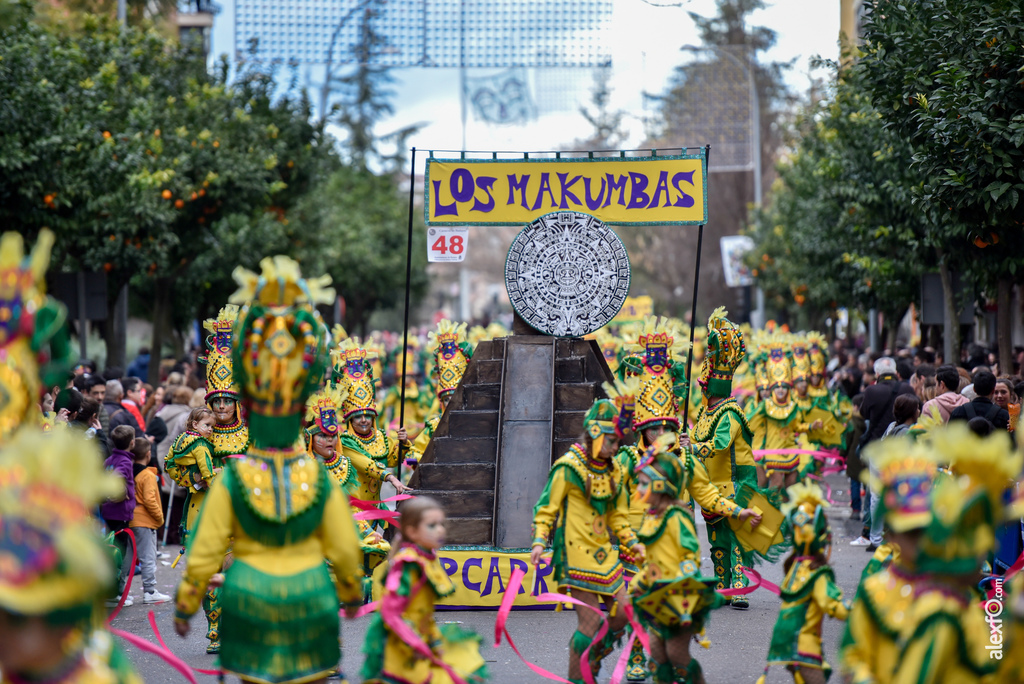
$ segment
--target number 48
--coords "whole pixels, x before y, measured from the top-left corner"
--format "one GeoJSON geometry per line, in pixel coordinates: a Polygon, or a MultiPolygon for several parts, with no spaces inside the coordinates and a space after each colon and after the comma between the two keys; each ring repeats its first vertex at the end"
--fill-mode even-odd
{"type": "Polygon", "coordinates": [[[431,246],[431,250],[444,255],[450,252],[456,255],[461,254],[464,250],[464,238],[460,235],[455,235],[446,241],[446,235],[440,235],[437,239],[431,246]]]}

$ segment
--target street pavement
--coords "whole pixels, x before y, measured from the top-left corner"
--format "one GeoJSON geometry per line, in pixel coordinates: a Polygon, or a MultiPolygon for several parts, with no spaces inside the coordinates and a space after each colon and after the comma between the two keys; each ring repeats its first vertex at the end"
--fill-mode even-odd
{"type": "MultiPolygon", "coordinates": [[[[726,607],[712,613],[706,635],[712,644],[707,650],[694,643],[690,650],[703,666],[707,684],[753,683],[762,673],[780,599],[762,588],[751,595],[749,610],[741,611],[726,607]]],[[[564,677],[567,666],[568,642],[577,622],[572,611],[513,611],[507,626],[522,654],[536,664],[564,677]]],[[[153,610],[161,633],[171,650],[193,668],[214,669],[215,657],[206,654],[205,621],[200,612],[192,619],[192,632],[183,640],[173,632],[173,603],[143,606],[140,575],[135,576],[132,589],[135,605],[123,609],[112,625],[156,642],[148,623],[148,611],[153,610]]],[[[860,522],[850,519],[848,480],[837,474],[828,477],[836,504],[828,513],[835,538],[831,560],[837,581],[847,598],[852,598],[862,570],[870,556],[863,547],[851,547],[848,543],[859,535],[860,522]]],[[[493,648],[494,611],[437,611],[438,622],[456,622],[484,637],[482,649],[493,684],[515,684],[545,681],[530,671],[504,642],[500,648],[493,648]]],[[[357,675],[364,659],[361,650],[369,616],[354,621],[342,620],[343,668],[353,684],[362,680],[357,675]]],[[[146,683],[180,683],[182,676],[156,657],[124,644],[124,650],[146,683]]],[[[162,549],[172,557],[158,563],[158,590],[172,595],[182,568],[171,570],[168,563],[178,551],[177,545],[162,549]]],[[[823,633],[826,660],[834,666],[843,623],[826,617],[823,633]]],[[[778,584],[783,579],[782,562],[775,565],[758,567],[764,578],[778,584]]],[[[767,683],[792,682],[790,675],[780,666],[771,670],[767,683]]],[[[618,651],[607,659],[598,682],[608,682],[618,651]]],[[[707,538],[701,515],[697,516],[703,554],[707,554],[707,538]]],[[[705,575],[714,574],[710,560],[705,556],[702,569],[705,575]]],[[[200,684],[213,678],[197,674],[200,684]]]]}

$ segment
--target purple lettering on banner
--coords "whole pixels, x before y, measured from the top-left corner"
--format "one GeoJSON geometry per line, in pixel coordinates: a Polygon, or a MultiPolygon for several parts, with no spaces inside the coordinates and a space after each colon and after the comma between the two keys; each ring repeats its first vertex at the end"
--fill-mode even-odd
{"type": "Polygon", "coordinates": [[[602,177],[600,191],[596,199],[591,198],[590,187],[591,180],[588,176],[583,179],[585,193],[586,205],[589,210],[595,210],[601,207],[601,204],[604,198],[606,184],[606,180],[602,177]]]}
{"type": "Polygon", "coordinates": [[[482,569],[482,558],[472,558],[467,560],[463,563],[462,574],[463,587],[480,593],[481,589],[481,584],[478,582],[472,582],[469,578],[468,571],[470,567],[477,567],[482,569]]]}
{"type": "Polygon", "coordinates": [[[507,204],[510,205],[515,203],[514,193],[518,190],[520,193],[520,204],[525,209],[529,209],[526,194],[530,177],[530,174],[524,174],[521,179],[517,179],[516,174],[510,174],[507,176],[509,187],[507,204]]]}
{"type": "Polygon", "coordinates": [[[458,214],[457,204],[454,202],[449,205],[442,205],[440,199],[440,181],[434,179],[432,182],[434,193],[434,217],[449,215],[457,216],[458,214]]]}
{"type": "Polygon", "coordinates": [[[553,563],[546,563],[548,564],[541,563],[537,569],[537,577],[538,593],[545,593],[549,591],[545,578],[553,574],[554,570],[553,563]]]}
{"type": "MultiPolygon", "coordinates": [[[[524,561],[519,559],[511,558],[509,560],[509,566],[510,576],[516,569],[520,569],[526,576],[529,572],[529,565],[524,561]]],[[[518,593],[519,594],[527,593],[521,582],[518,593]]],[[[524,576],[524,583],[526,578],[524,576]]]]}
{"type": "Polygon", "coordinates": [[[627,209],[633,209],[646,208],[650,201],[650,197],[645,191],[648,185],[648,180],[645,174],[633,172],[628,172],[632,183],[629,205],[627,205],[627,209]]]}
{"type": "Polygon", "coordinates": [[[569,208],[566,199],[570,198],[576,206],[581,205],[580,199],[570,192],[569,188],[574,184],[580,180],[581,176],[577,175],[567,182],[568,173],[557,173],[561,187],[561,201],[559,205],[560,210],[569,208]]]}
{"type": "Polygon", "coordinates": [[[689,172],[679,172],[673,175],[672,182],[674,188],[680,194],[680,198],[673,203],[673,206],[685,208],[689,208],[694,206],[695,202],[694,198],[681,189],[679,185],[683,180],[693,186],[693,178],[695,171],[689,172]]]}
{"type": "Polygon", "coordinates": [[[440,562],[444,570],[449,577],[451,577],[458,571],[458,565],[457,561],[451,558],[444,557],[440,557],[440,562]]]}
{"type": "Polygon", "coordinates": [[[664,192],[665,198],[662,208],[671,207],[671,202],[669,194],[668,176],[667,171],[662,170],[659,174],[659,176],[652,200],[647,206],[647,208],[657,208],[662,192],[664,192]]]}
{"type": "Polygon", "coordinates": [[[540,186],[531,210],[536,210],[540,208],[542,200],[542,196],[546,190],[550,201],[551,208],[556,208],[557,206],[550,183],[550,174],[547,172],[542,172],[541,177],[540,186]]]}
{"type": "Polygon", "coordinates": [[[469,170],[462,168],[454,170],[450,178],[450,191],[453,198],[456,202],[466,202],[473,198],[475,191],[475,186],[472,173],[469,170]]]}
{"type": "Polygon", "coordinates": [[[620,205],[625,205],[625,201],[624,197],[627,184],[627,177],[623,175],[616,177],[609,173],[606,176],[608,184],[608,193],[603,206],[608,207],[611,202],[613,192],[617,189],[619,190],[619,195],[617,203],[620,205]]]}
{"type": "Polygon", "coordinates": [[[482,202],[478,199],[475,199],[472,211],[490,212],[495,206],[495,202],[491,191],[497,179],[494,177],[483,176],[476,179],[476,183],[477,187],[485,192],[487,196],[487,203],[482,202]]]}
{"type": "Polygon", "coordinates": [[[495,555],[490,558],[489,570],[484,589],[481,593],[481,597],[489,595],[492,591],[492,584],[494,579],[497,578],[499,593],[504,593],[505,589],[503,584],[499,565],[500,561],[500,557],[495,555]]]}

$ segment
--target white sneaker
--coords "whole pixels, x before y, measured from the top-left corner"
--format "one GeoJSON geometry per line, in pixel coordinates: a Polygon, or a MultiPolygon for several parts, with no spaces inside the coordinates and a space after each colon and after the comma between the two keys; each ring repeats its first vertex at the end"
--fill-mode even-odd
{"type": "Polygon", "coordinates": [[[850,546],[857,546],[861,547],[868,546],[871,544],[870,540],[862,536],[861,536],[856,539],[850,542],[850,546]]]}
{"type": "MultiPolygon", "coordinates": [[[[116,608],[120,601],[120,596],[115,598],[106,600],[104,605],[109,608],[116,608]]],[[[128,595],[125,599],[123,607],[127,607],[133,605],[133,599],[131,595],[128,595]]]]}
{"type": "Polygon", "coordinates": [[[143,600],[144,604],[157,604],[171,601],[172,597],[166,595],[154,590],[153,592],[145,592],[143,600]]]}

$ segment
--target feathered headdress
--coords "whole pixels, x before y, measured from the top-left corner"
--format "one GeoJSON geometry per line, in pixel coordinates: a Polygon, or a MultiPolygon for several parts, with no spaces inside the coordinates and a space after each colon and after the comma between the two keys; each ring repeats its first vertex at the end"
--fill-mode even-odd
{"type": "Polygon", "coordinates": [[[640,390],[641,384],[640,377],[630,376],[623,379],[616,379],[614,384],[605,382],[602,386],[609,398],[619,410],[619,414],[615,420],[616,432],[620,440],[624,438],[626,433],[633,430],[633,422],[635,411],[636,397],[640,390]]]}
{"type": "Polygon", "coordinates": [[[315,434],[325,434],[331,436],[339,435],[340,428],[338,413],[347,395],[347,389],[336,385],[329,385],[328,387],[313,395],[307,402],[305,418],[307,425],[306,432],[311,436],[315,434]]]}
{"type": "Polygon", "coordinates": [[[257,447],[288,447],[298,439],[306,400],[318,387],[326,367],[325,328],[314,305],[333,302],[335,292],[328,287],[330,276],[307,280],[302,277],[297,262],[281,255],[261,260],[262,273],[258,275],[240,267],[235,269],[234,276],[240,287],[229,301],[246,302],[240,312],[239,341],[234,347],[233,366],[243,399],[250,409],[249,434],[257,447]]]}
{"type": "Polygon", "coordinates": [[[871,473],[865,472],[864,477],[872,491],[879,495],[879,506],[877,512],[894,532],[901,532],[926,527],[932,520],[931,500],[930,495],[937,472],[936,456],[922,444],[905,437],[896,437],[873,442],[865,448],[863,458],[872,465],[871,473]]]}
{"type": "Polygon", "coordinates": [[[636,410],[634,420],[634,429],[639,430],[662,423],[678,427],[679,421],[677,416],[678,408],[677,395],[685,389],[685,377],[678,377],[677,369],[682,369],[676,358],[687,349],[688,344],[666,319],[647,315],[635,340],[626,345],[628,351],[643,353],[641,384],[636,400],[636,410]]]}
{"type": "Polygon", "coordinates": [[[125,492],[120,479],[104,470],[102,457],[93,443],[72,430],[57,430],[47,433],[27,429],[20,432],[0,453],[0,608],[10,613],[37,616],[48,616],[61,622],[84,622],[92,617],[103,594],[112,588],[116,575],[110,547],[100,537],[94,512],[96,505],[125,492]]]}
{"type": "Polygon", "coordinates": [[[447,319],[443,319],[438,324],[436,332],[432,330],[428,335],[428,346],[433,352],[435,360],[435,369],[437,380],[436,393],[440,396],[452,393],[456,390],[468,365],[473,350],[465,341],[466,323],[457,324],[447,319]]]}
{"type": "Polygon", "coordinates": [[[814,483],[797,483],[787,488],[788,502],[782,506],[781,511],[785,517],[787,526],[791,532],[794,549],[802,555],[809,556],[822,552],[830,545],[832,536],[825,512],[829,505],[821,487],[814,483]]]}
{"type": "Polygon", "coordinates": [[[371,413],[377,416],[375,380],[369,360],[374,354],[361,346],[358,338],[351,337],[344,340],[331,351],[334,383],[346,391],[346,397],[340,405],[343,415],[343,420],[347,421],[355,413],[371,413]]]}
{"type": "Polygon", "coordinates": [[[206,338],[207,352],[199,361],[205,363],[207,386],[206,403],[219,396],[225,396],[235,401],[241,398],[233,377],[233,364],[234,328],[238,319],[239,309],[237,305],[230,304],[223,307],[216,318],[204,320],[204,328],[211,334],[206,338]]]}
{"type": "Polygon", "coordinates": [[[724,307],[719,307],[710,316],[707,327],[707,348],[700,370],[700,385],[708,396],[717,397],[727,397],[731,395],[733,375],[736,369],[745,359],[746,351],[743,335],[738,326],[727,319],[727,312],[724,307]]]}

